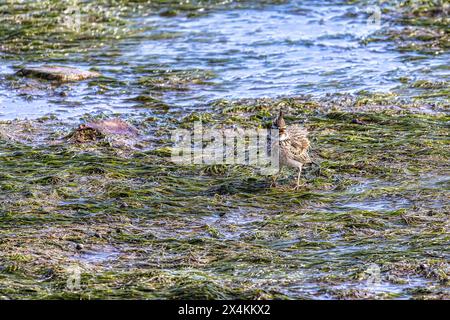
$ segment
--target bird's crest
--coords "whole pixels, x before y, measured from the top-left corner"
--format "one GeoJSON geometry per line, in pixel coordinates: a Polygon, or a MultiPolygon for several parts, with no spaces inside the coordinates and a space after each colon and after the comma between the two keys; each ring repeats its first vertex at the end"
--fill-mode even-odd
{"type": "Polygon", "coordinates": [[[274,123],[275,127],[276,127],[281,130],[285,130],[286,129],[286,125],[285,121],[283,117],[283,112],[280,108],[278,116],[275,120],[274,123]]]}

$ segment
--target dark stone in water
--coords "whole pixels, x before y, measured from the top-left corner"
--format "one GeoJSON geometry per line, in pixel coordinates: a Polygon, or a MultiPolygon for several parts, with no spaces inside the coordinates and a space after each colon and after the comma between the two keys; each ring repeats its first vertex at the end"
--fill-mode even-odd
{"type": "Polygon", "coordinates": [[[82,70],[71,67],[57,66],[39,66],[37,67],[26,67],[22,69],[17,72],[18,75],[35,77],[44,79],[49,80],[55,80],[61,82],[65,82],[78,81],[86,79],[100,76],[100,73],[96,72],[82,70]]]}

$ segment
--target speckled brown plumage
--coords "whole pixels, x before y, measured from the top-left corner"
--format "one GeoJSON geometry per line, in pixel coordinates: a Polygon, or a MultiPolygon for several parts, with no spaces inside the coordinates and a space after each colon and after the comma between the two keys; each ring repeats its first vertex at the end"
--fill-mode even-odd
{"type": "Polygon", "coordinates": [[[283,116],[283,112],[281,110],[278,116],[274,121],[274,127],[279,130],[279,140],[275,142],[278,146],[280,167],[285,166],[296,168],[298,169],[298,174],[296,188],[300,188],[300,178],[303,165],[311,162],[309,152],[310,142],[308,138],[308,133],[306,129],[297,125],[286,126],[283,116]]]}

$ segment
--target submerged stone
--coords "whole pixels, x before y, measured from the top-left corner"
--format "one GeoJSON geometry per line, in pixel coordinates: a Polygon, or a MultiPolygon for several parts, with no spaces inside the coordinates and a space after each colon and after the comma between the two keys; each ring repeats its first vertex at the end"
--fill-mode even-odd
{"type": "Polygon", "coordinates": [[[83,80],[100,76],[100,73],[96,72],[82,70],[75,68],[71,67],[59,66],[39,66],[35,67],[27,67],[23,68],[16,73],[19,75],[26,76],[35,77],[48,80],[54,80],[62,82],[66,82],[77,81],[83,80]]]}
{"type": "Polygon", "coordinates": [[[80,143],[98,140],[110,135],[116,135],[134,137],[137,135],[138,131],[135,127],[120,119],[116,118],[117,119],[111,119],[89,122],[85,124],[82,124],[68,137],[72,140],[80,143]]]}

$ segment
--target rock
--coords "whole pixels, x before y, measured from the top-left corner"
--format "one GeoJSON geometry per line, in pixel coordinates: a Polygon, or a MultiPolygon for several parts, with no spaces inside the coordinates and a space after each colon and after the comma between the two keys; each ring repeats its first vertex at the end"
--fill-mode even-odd
{"type": "Polygon", "coordinates": [[[35,77],[44,79],[49,80],[55,80],[61,82],[65,82],[78,81],[86,79],[100,76],[101,73],[82,70],[71,67],[57,66],[40,66],[36,67],[26,67],[22,69],[17,72],[18,75],[35,77]]]}
{"type": "Polygon", "coordinates": [[[85,124],[81,124],[74,133],[73,133],[68,137],[76,142],[81,143],[90,141],[94,141],[106,137],[104,136],[115,135],[135,137],[138,133],[138,130],[134,127],[126,122],[120,119],[116,118],[117,119],[110,119],[90,122],[85,124]]]}
{"type": "Polygon", "coordinates": [[[136,128],[121,119],[116,118],[114,119],[110,119],[98,121],[90,122],[86,124],[79,126],[86,128],[86,127],[97,130],[103,134],[108,135],[106,134],[111,134],[128,135],[133,136],[137,135],[138,131],[136,128]]]}
{"type": "Polygon", "coordinates": [[[76,244],[76,248],[77,250],[81,250],[85,247],[81,244],[76,244]]]}

